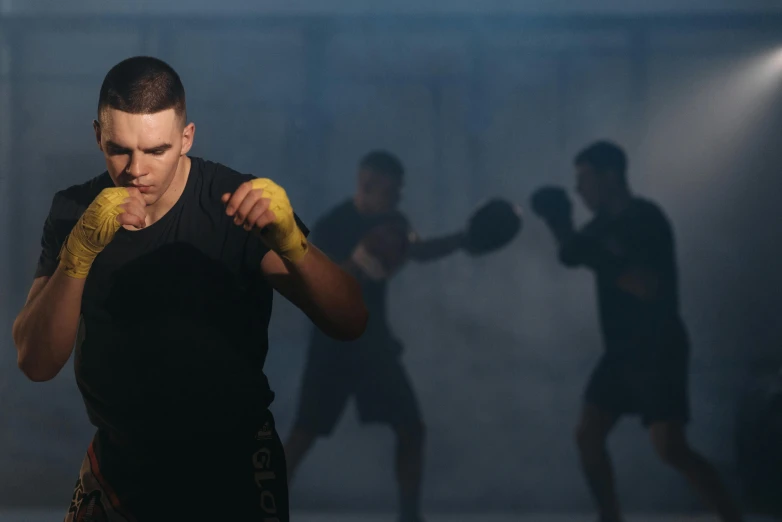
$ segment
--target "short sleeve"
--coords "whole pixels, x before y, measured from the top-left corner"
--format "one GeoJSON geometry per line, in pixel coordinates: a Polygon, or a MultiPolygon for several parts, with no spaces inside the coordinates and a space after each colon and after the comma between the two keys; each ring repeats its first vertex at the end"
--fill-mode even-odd
{"type": "Polygon", "coordinates": [[[345,233],[345,229],[340,222],[338,216],[334,214],[330,214],[318,220],[313,229],[311,240],[313,244],[330,258],[336,262],[340,263],[349,257],[355,245],[351,238],[351,234],[345,233]]]}
{"type": "Polygon", "coordinates": [[[309,238],[310,232],[308,228],[303,222],[298,215],[294,213],[294,217],[298,227],[303,234],[306,238],[309,238]]]}
{"type": "Polygon", "coordinates": [[[49,213],[44,223],[41,241],[41,251],[35,273],[35,278],[52,276],[56,270],[59,263],[59,254],[66,237],[73,227],[75,220],[64,215],[65,205],[62,197],[59,193],[54,196],[49,213]]]}

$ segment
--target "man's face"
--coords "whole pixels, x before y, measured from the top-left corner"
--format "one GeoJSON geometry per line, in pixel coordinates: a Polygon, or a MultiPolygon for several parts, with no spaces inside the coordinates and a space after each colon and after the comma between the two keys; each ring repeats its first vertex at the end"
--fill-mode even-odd
{"type": "Polygon", "coordinates": [[[94,123],[97,142],[104,154],[109,174],[116,185],[126,187],[133,186],[138,188],[147,205],[153,205],[165,194],[176,174],[180,159],[191,149],[195,129],[192,123],[184,126],[180,117],[171,109],[152,114],[132,114],[109,108],[101,113],[101,121],[94,123]]]}
{"type": "Polygon", "coordinates": [[[377,173],[367,169],[361,169],[359,172],[356,199],[357,204],[361,212],[367,214],[381,214],[388,213],[395,210],[401,199],[402,182],[391,176],[377,173]]]}
{"type": "Polygon", "coordinates": [[[577,184],[576,189],[586,207],[593,213],[597,212],[601,208],[604,198],[604,186],[603,188],[604,177],[599,175],[595,168],[590,165],[581,163],[576,166],[576,174],[577,184]]]}

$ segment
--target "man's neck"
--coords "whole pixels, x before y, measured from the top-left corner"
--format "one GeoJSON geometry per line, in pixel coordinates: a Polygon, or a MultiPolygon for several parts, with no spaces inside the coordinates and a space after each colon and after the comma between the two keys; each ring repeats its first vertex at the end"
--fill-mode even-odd
{"type": "Polygon", "coordinates": [[[184,191],[190,173],[191,161],[188,156],[182,156],[179,161],[175,175],[169,186],[159,200],[152,205],[146,207],[147,214],[149,219],[148,225],[155,223],[165,215],[177,202],[184,191]]]}
{"type": "Polygon", "coordinates": [[[366,216],[370,215],[370,213],[366,211],[367,210],[361,206],[363,205],[360,205],[359,200],[357,196],[354,196],[352,201],[355,208],[359,215],[363,216],[367,217],[366,216]]]}
{"type": "Polygon", "coordinates": [[[622,191],[621,193],[617,194],[606,204],[601,213],[609,217],[614,217],[620,214],[629,207],[632,201],[632,194],[628,191],[622,191]]]}

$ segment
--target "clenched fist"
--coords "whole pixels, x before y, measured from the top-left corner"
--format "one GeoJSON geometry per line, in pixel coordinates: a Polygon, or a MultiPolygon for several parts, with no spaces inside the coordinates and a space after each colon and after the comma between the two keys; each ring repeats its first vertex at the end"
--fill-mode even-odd
{"type": "Polygon", "coordinates": [[[269,179],[256,178],[240,185],[235,192],[223,194],[222,201],[226,206],[226,214],[234,218],[234,223],[248,231],[256,231],[269,249],[274,251],[283,258],[293,262],[301,260],[309,250],[307,240],[297,225],[293,210],[284,189],[269,179]]]}
{"type": "Polygon", "coordinates": [[[374,280],[383,280],[391,278],[406,263],[410,245],[410,228],[406,219],[400,215],[390,217],[385,221],[372,228],[363,238],[351,255],[351,260],[361,271],[366,276],[374,280]]]}
{"type": "Polygon", "coordinates": [[[60,252],[60,263],[66,275],[75,278],[86,278],[95,258],[113,239],[120,226],[125,226],[138,229],[145,227],[146,205],[137,188],[113,187],[102,190],[82,215],[68,236],[60,252]]]}
{"type": "Polygon", "coordinates": [[[534,213],[546,221],[555,223],[564,222],[572,221],[572,204],[566,192],[563,188],[555,186],[548,186],[537,189],[531,197],[531,205],[534,213]]]}

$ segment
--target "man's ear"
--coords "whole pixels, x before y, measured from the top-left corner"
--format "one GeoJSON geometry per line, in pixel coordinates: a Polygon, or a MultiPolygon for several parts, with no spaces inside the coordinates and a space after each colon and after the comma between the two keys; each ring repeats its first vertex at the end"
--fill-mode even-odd
{"type": "Polygon", "coordinates": [[[194,139],[195,130],[195,126],[192,122],[184,127],[182,137],[182,147],[179,155],[186,155],[192,147],[194,139]]]}
{"type": "Polygon", "coordinates": [[[93,128],[95,133],[95,137],[99,148],[102,152],[101,137],[101,129],[100,124],[98,120],[93,120],[93,128]]]}

